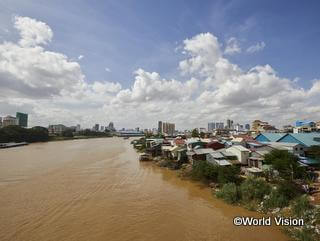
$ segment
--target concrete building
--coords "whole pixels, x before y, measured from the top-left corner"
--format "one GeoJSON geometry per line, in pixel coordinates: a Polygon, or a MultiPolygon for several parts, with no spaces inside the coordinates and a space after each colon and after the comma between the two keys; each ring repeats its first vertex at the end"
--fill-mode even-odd
{"type": "Polygon", "coordinates": [[[0,128],[2,128],[2,117],[0,117],[0,128]]]}
{"type": "Polygon", "coordinates": [[[17,118],[9,115],[5,117],[3,117],[2,122],[2,127],[4,127],[12,125],[18,125],[18,123],[17,118]]]}
{"type": "Polygon", "coordinates": [[[211,132],[216,129],[216,123],[212,122],[211,122],[209,123],[208,124],[208,131],[211,132]]]}
{"type": "Polygon", "coordinates": [[[114,128],[114,123],[112,122],[110,122],[108,126],[108,127],[105,128],[111,131],[116,131],[115,126],[114,128]]]}
{"type": "Polygon", "coordinates": [[[17,124],[22,127],[28,127],[28,114],[22,113],[21,112],[17,112],[16,114],[17,124]]]}
{"type": "Polygon", "coordinates": [[[250,130],[250,124],[245,124],[245,128],[246,130],[250,130]]]}
{"type": "Polygon", "coordinates": [[[78,132],[82,129],[81,128],[80,124],[77,124],[76,127],[76,132],[78,132]]]}
{"type": "Polygon", "coordinates": [[[175,125],[174,123],[170,123],[159,121],[158,124],[158,132],[159,134],[163,134],[167,135],[172,136],[175,134],[175,125]]]}
{"type": "Polygon", "coordinates": [[[99,131],[99,127],[100,125],[99,124],[95,124],[93,127],[93,130],[98,132],[99,131]]]}
{"type": "Polygon", "coordinates": [[[262,132],[275,133],[279,131],[275,128],[275,127],[271,125],[267,122],[262,121],[258,120],[256,120],[252,122],[251,131],[253,131],[257,133],[262,132]]]}
{"type": "Polygon", "coordinates": [[[158,133],[161,134],[162,134],[162,121],[159,121],[158,124],[158,133]]]}
{"type": "Polygon", "coordinates": [[[58,125],[49,125],[48,130],[49,135],[61,135],[63,131],[67,130],[67,127],[61,124],[56,124],[58,125]]]}
{"type": "Polygon", "coordinates": [[[229,129],[233,129],[233,120],[228,119],[227,122],[226,128],[229,129]]]}
{"type": "Polygon", "coordinates": [[[222,122],[217,122],[216,125],[216,129],[224,129],[224,123],[222,122]]]}

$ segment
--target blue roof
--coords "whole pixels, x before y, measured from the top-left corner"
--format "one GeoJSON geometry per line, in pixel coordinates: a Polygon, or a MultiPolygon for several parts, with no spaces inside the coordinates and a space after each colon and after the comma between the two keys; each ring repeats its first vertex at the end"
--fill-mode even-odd
{"type": "Polygon", "coordinates": [[[255,139],[258,140],[263,136],[271,142],[276,142],[282,138],[282,137],[286,135],[285,133],[262,133],[258,135],[255,139]]]}
{"type": "Polygon", "coordinates": [[[296,123],[296,127],[304,126],[305,125],[309,125],[309,126],[313,124],[314,124],[314,122],[309,120],[297,120],[296,123]]]}
{"type": "Polygon", "coordinates": [[[290,133],[288,134],[279,140],[279,142],[285,142],[290,139],[290,142],[295,143],[300,143],[308,147],[315,145],[320,145],[320,133],[290,133]]]}

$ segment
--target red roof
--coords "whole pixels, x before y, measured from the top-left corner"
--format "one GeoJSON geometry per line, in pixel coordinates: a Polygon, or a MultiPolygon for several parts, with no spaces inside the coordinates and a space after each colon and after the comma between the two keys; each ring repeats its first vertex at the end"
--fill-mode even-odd
{"type": "Polygon", "coordinates": [[[184,145],[185,144],[185,140],[183,139],[175,139],[174,141],[175,145],[184,145]]]}

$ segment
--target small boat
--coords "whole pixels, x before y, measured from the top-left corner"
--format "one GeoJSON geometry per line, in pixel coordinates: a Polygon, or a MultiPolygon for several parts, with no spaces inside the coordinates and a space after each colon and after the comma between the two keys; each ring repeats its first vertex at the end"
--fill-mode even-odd
{"type": "Polygon", "coordinates": [[[20,142],[18,143],[12,142],[8,143],[0,143],[0,148],[8,148],[22,146],[27,145],[30,143],[24,142],[20,142]]]}
{"type": "Polygon", "coordinates": [[[151,155],[146,153],[142,153],[141,155],[140,153],[139,161],[151,161],[152,159],[151,155]]]}

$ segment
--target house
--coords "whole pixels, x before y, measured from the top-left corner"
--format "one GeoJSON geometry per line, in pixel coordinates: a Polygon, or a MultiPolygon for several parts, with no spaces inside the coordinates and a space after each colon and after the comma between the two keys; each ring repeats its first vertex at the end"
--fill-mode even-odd
{"type": "Polygon", "coordinates": [[[245,146],[245,142],[244,138],[240,137],[236,137],[231,140],[231,141],[233,145],[240,145],[245,146]]]}
{"type": "Polygon", "coordinates": [[[303,145],[299,143],[295,143],[277,142],[266,142],[267,145],[272,148],[279,150],[285,150],[292,153],[296,155],[299,155],[304,156],[305,152],[307,148],[303,145]]]}
{"type": "Polygon", "coordinates": [[[315,145],[320,145],[320,133],[289,133],[287,134],[278,140],[277,141],[277,142],[294,143],[298,143],[308,147],[315,145]]]}
{"type": "Polygon", "coordinates": [[[255,140],[259,142],[276,142],[286,135],[285,133],[260,133],[260,134],[256,136],[255,140]]]}
{"type": "Polygon", "coordinates": [[[191,139],[187,139],[186,143],[187,145],[187,149],[188,151],[192,151],[195,147],[199,147],[201,148],[205,147],[206,143],[197,138],[189,138],[191,139]]]}
{"type": "Polygon", "coordinates": [[[204,146],[207,148],[210,148],[214,150],[218,150],[226,147],[225,146],[225,145],[217,141],[212,141],[208,143],[204,146]]]}
{"type": "Polygon", "coordinates": [[[173,144],[176,146],[184,146],[186,144],[185,140],[180,138],[177,138],[173,140],[173,144]]]}
{"type": "Polygon", "coordinates": [[[226,149],[227,152],[230,152],[238,157],[238,160],[241,164],[246,165],[247,165],[250,152],[250,150],[240,145],[234,145],[226,149]]]}
{"type": "Polygon", "coordinates": [[[196,148],[192,151],[187,151],[187,154],[189,162],[191,162],[191,164],[194,164],[196,160],[197,161],[206,160],[206,156],[209,152],[210,153],[214,152],[214,150],[210,148],[196,148]]]}
{"type": "Polygon", "coordinates": [[[214,165],[225,166],[230,166],[231,164],[221,152],[217,151],[216,152],[208,153],[206,156],[206,158],[207,162],[208,162],[214,165]]]}

